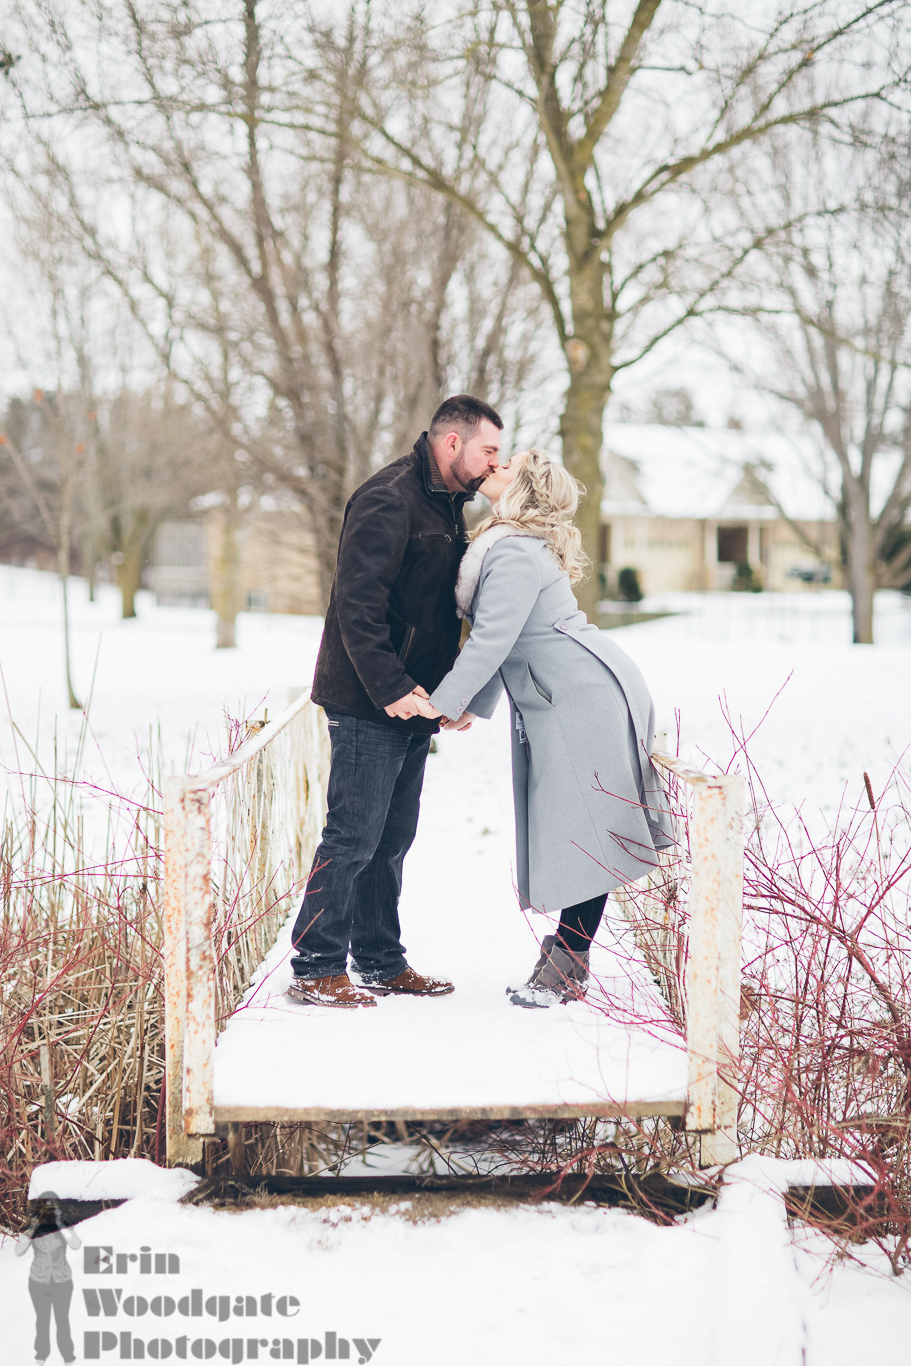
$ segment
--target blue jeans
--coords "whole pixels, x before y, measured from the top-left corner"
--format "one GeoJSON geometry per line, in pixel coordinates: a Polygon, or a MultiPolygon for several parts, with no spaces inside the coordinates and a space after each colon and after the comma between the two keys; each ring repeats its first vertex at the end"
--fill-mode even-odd
{"type": "Polygon", "coordinates": [[[345,974],[350,950],[354,967],[364,981],[373,984],[395,977],[406,967],[405,950],[400,940],[398,909],[404,858],[416,834],[425,762],[431,737],[411,734],[383,724],[327,711],[331,743],[327,820],[315,856],[305,896],[291,936],[296,953],[291,961],[295,977],[312,978],[345,974]]]}

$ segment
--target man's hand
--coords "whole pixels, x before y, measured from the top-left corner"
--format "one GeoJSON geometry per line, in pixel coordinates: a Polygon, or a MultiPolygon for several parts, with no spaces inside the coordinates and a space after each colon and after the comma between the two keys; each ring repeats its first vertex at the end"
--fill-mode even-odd
{"type": "Polygon", "coordinates": [[[441,729],[448,731],[466,731],[470,728],[475,717],[472,713],[464,712],[458,719],[454,720],[446,718],[442,721],[441,729]]]}
{"type": "Polygon", "coordinates": [[[421,685],[416,685],[414,690],[383,709],[389,716],[407,720],[419,715],[429,719],[438,719],[441,714],[429,701],[429,695],[421,685]]]}

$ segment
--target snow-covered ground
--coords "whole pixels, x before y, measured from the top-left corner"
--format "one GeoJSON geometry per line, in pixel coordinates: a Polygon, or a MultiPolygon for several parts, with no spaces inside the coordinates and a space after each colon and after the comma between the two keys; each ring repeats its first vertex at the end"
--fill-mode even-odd
{"type": "MultiPolygon", "coordinates": [[[[257,1324],[260,1358],[283,1359],[272,1339],[307,1340],[327,1349],[326,1333],[380,1342],[379,1363],[628,1360],[835,1366],[869,1357],[901,1361],[911,1330],[911,1286],[889,1280],[875,1254],[825,1270],[826,1247],[812,1237],[790,1245],[781,1216],[730,1204],[660,1229],[628,1214],[591,1208],[473,1209],[421,1224],[402,1211],[280,1209],[231,1214],[188,1208],[146,1195],[81,1227],[83,1242],[130,1251],[146,1246],[180,1254],[180,1294],[201,1286],[207,1295],[294,1295],[300,1299],[300,1328],[257,1324]]],[[[847,599],[838,593],[681,597],[660,604],[678,615],[616,632],[614,638],[641,664],[655,697],[660,727],[674,735],[679,712],[683,753],[726,763],[733,749],[721,705],[749,733],[763,721],[749,748],[772,796],[830,820],[843,797],[859,798],[865,769],[879,792],[898,762],[907,774],[911,728],[911,604],[896,595],[880,596],[877,647],[851,647],[847,599]]],[[[166,770],[205,766],[224,744],[224,718],[275,712],[311,674],[320,632],[318,620],[243,615],[236,650],[215,652],[211,613],[156,608],[141,594],[137,621],[119,621],[117,595],[108,588],[90,605],[82,583],[71,583],[74,677],[77,693],[93,698],[79,772],[106,787],[136,788],[150,744],[166,770]]],[[[409,955],[419,968],[454,974],[457,997],[423,1003],[427,1010],[452,1009],[457,1000],[500,1011],[487,1030],[506,1026],[505,981],[526,974],[534,955],[533,931],[517,913],[511,891],[511,818],[502,715],[465,736],[444,735],[428,765],[423,825],[407,865],[402,914],[409,955]]],[[[58,584],[50,576],[0,566],[0,658],[7,695],[0,698],[0,763],[27,771],[68,767],[76,755],[83,716],[65,709],[58,584]]],[[[8,1240],[0,1249],[0,1294],[5,1307],[0,1366],[29,1359],[30,1325],[25,1261],[14,1261],[8,1240]]],[[[101,1328],[177,1340],[179,1328],[124,1319],[101,1328]]],[[[89,1283],[75,1258],[80,1356],[87,1319],[81,1292],[89,1283]]],[[[251,1336],[232,1323],[198,1335],[217,1341],[251,1336]]],[[[143,1292],[139,1275],[116,1281],[126,1295],[143,1292]]],[[[123,1360],[118,1342],[99,1359],[123,1360]]],[[[15,779],[6,800],[21,800],[15,779]]]]}
{"type": "MultiPolygon", "coordinates": [[[[78,1226],[83,1248],[68,1254],[76,1286],[70,1320],[80,1360],[316,1361],[336,1358],[391,1366],[524,1365],[529,1362],[636,1363],[647,1366],[841,1366],[906,1360],[911,1318],[911,1292],[903,1280],[889,1278],[884,1258],[859,1248],[856,1260],[827,1266],[828,1246],[816,1235],[789,1236],[775,1177],[746,1163],[715,1209],[704,1209],[664,1229],[625,1212],[587,1205],[461,1208],[447,1216],[436,1202],[422,1219],[418,1201],[402,1199],[382,1210],[358,1201],[306,1208],[290,1206],[235,1213],[179,1205],[180,1192],[134,1179],[135,1198],[78,1226]],[[141,1252],[173,1257],[167,1274],[143,1273],[141,1252]]],[[[9,1238],[0,1243],[1,1365],[18,1366],[31,1358],[32,1313],[27,1291],[28,1255],[19,1260],[9,1238]]],[[[97,1198],[97,1184],[84,1169],[65,1185],[68,1193],[97,1198]]],[[[62,1183],[59,1170],[35,1175],[32,1194],[62,1183]]]]}
{"type": "MultiPolygon", "coordinates": [[[[878,792],[911,742],[911,689],[906,685],[911,653],[911,597],[880,593],[877,603],[877,646],[852,647],[848,596],[823,591],[757,595],[668,595],[641,605],[677,614],[611,634],[643,668],[655,700],[659,727],[675,737],[679,712],[683,752],[726,762],[733,750],[721,703],[748,733],[763,721],[749,748],[772,795],[779,799],[834,813],[844,792],[860,795],[864,769],[878,792]]],[[[84,581],[70,580],[74,683],[81,699],[93,698],[82,770],[100,782],[126,788],[140,779],[137,756],[155,748],[168,771],[203,766],[225,745],[225,716],[258,716],[285,706],[288,689],[310,681],[322,626],[319,619],[243,614],[238,618],[238,649],[214,651],[214,616],[209,612],[156,607],[149,594],[139,594],[137,620],[119,620],[119,593],[103,585],[94,604],[88,602],[84,581]]],[[[66,710],[61,640],[60,585],[52,575],[0,565],[0,659],[9,703],[0,693],[0,764],[29,767],[28,742],[52,768],[56,730],[59,768],[76,752],[83,714],[66,710]],[[11,714],[25,739],[12,735],[11,714]]],[[[445,737],[441,744],[460,744],[460,736],[445,737]]]]}

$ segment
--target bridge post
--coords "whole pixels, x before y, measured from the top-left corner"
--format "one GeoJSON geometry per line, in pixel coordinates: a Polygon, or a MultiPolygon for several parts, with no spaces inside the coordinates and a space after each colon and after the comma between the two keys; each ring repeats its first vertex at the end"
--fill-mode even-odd
{"type": "Polygon", "coordinates": [[[208,793],[190,790],[185,779],[173,776],[164,782],[164,841],[165,909],[163,933],[163,958],[165,989],[165,1069],[167,1165],[199,1166],[204,1155],[201,1136],[215,1130],[212,1109],[212,1057],[215,1039],[215,984],[209,864],[211,856],[208,815],[208,793]]]}

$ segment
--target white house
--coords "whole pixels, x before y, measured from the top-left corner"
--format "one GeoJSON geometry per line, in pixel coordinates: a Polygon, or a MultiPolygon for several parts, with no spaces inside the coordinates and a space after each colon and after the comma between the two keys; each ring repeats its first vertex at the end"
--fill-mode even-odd
{"type": "Polygon", "coordinates": [[[606,428],[603,459],[605,489],[602,503],[601,572],[605,588],[615,591],[620,570],[634,567],[644,592],[726,589],[734,585],[777,590],[841,584],[841,557],[833,502],[815,476],[818,454],[811,445],[799,445],[787,436],[728,429],[688,428],[640,424],[612,424],[606,428]]]}

